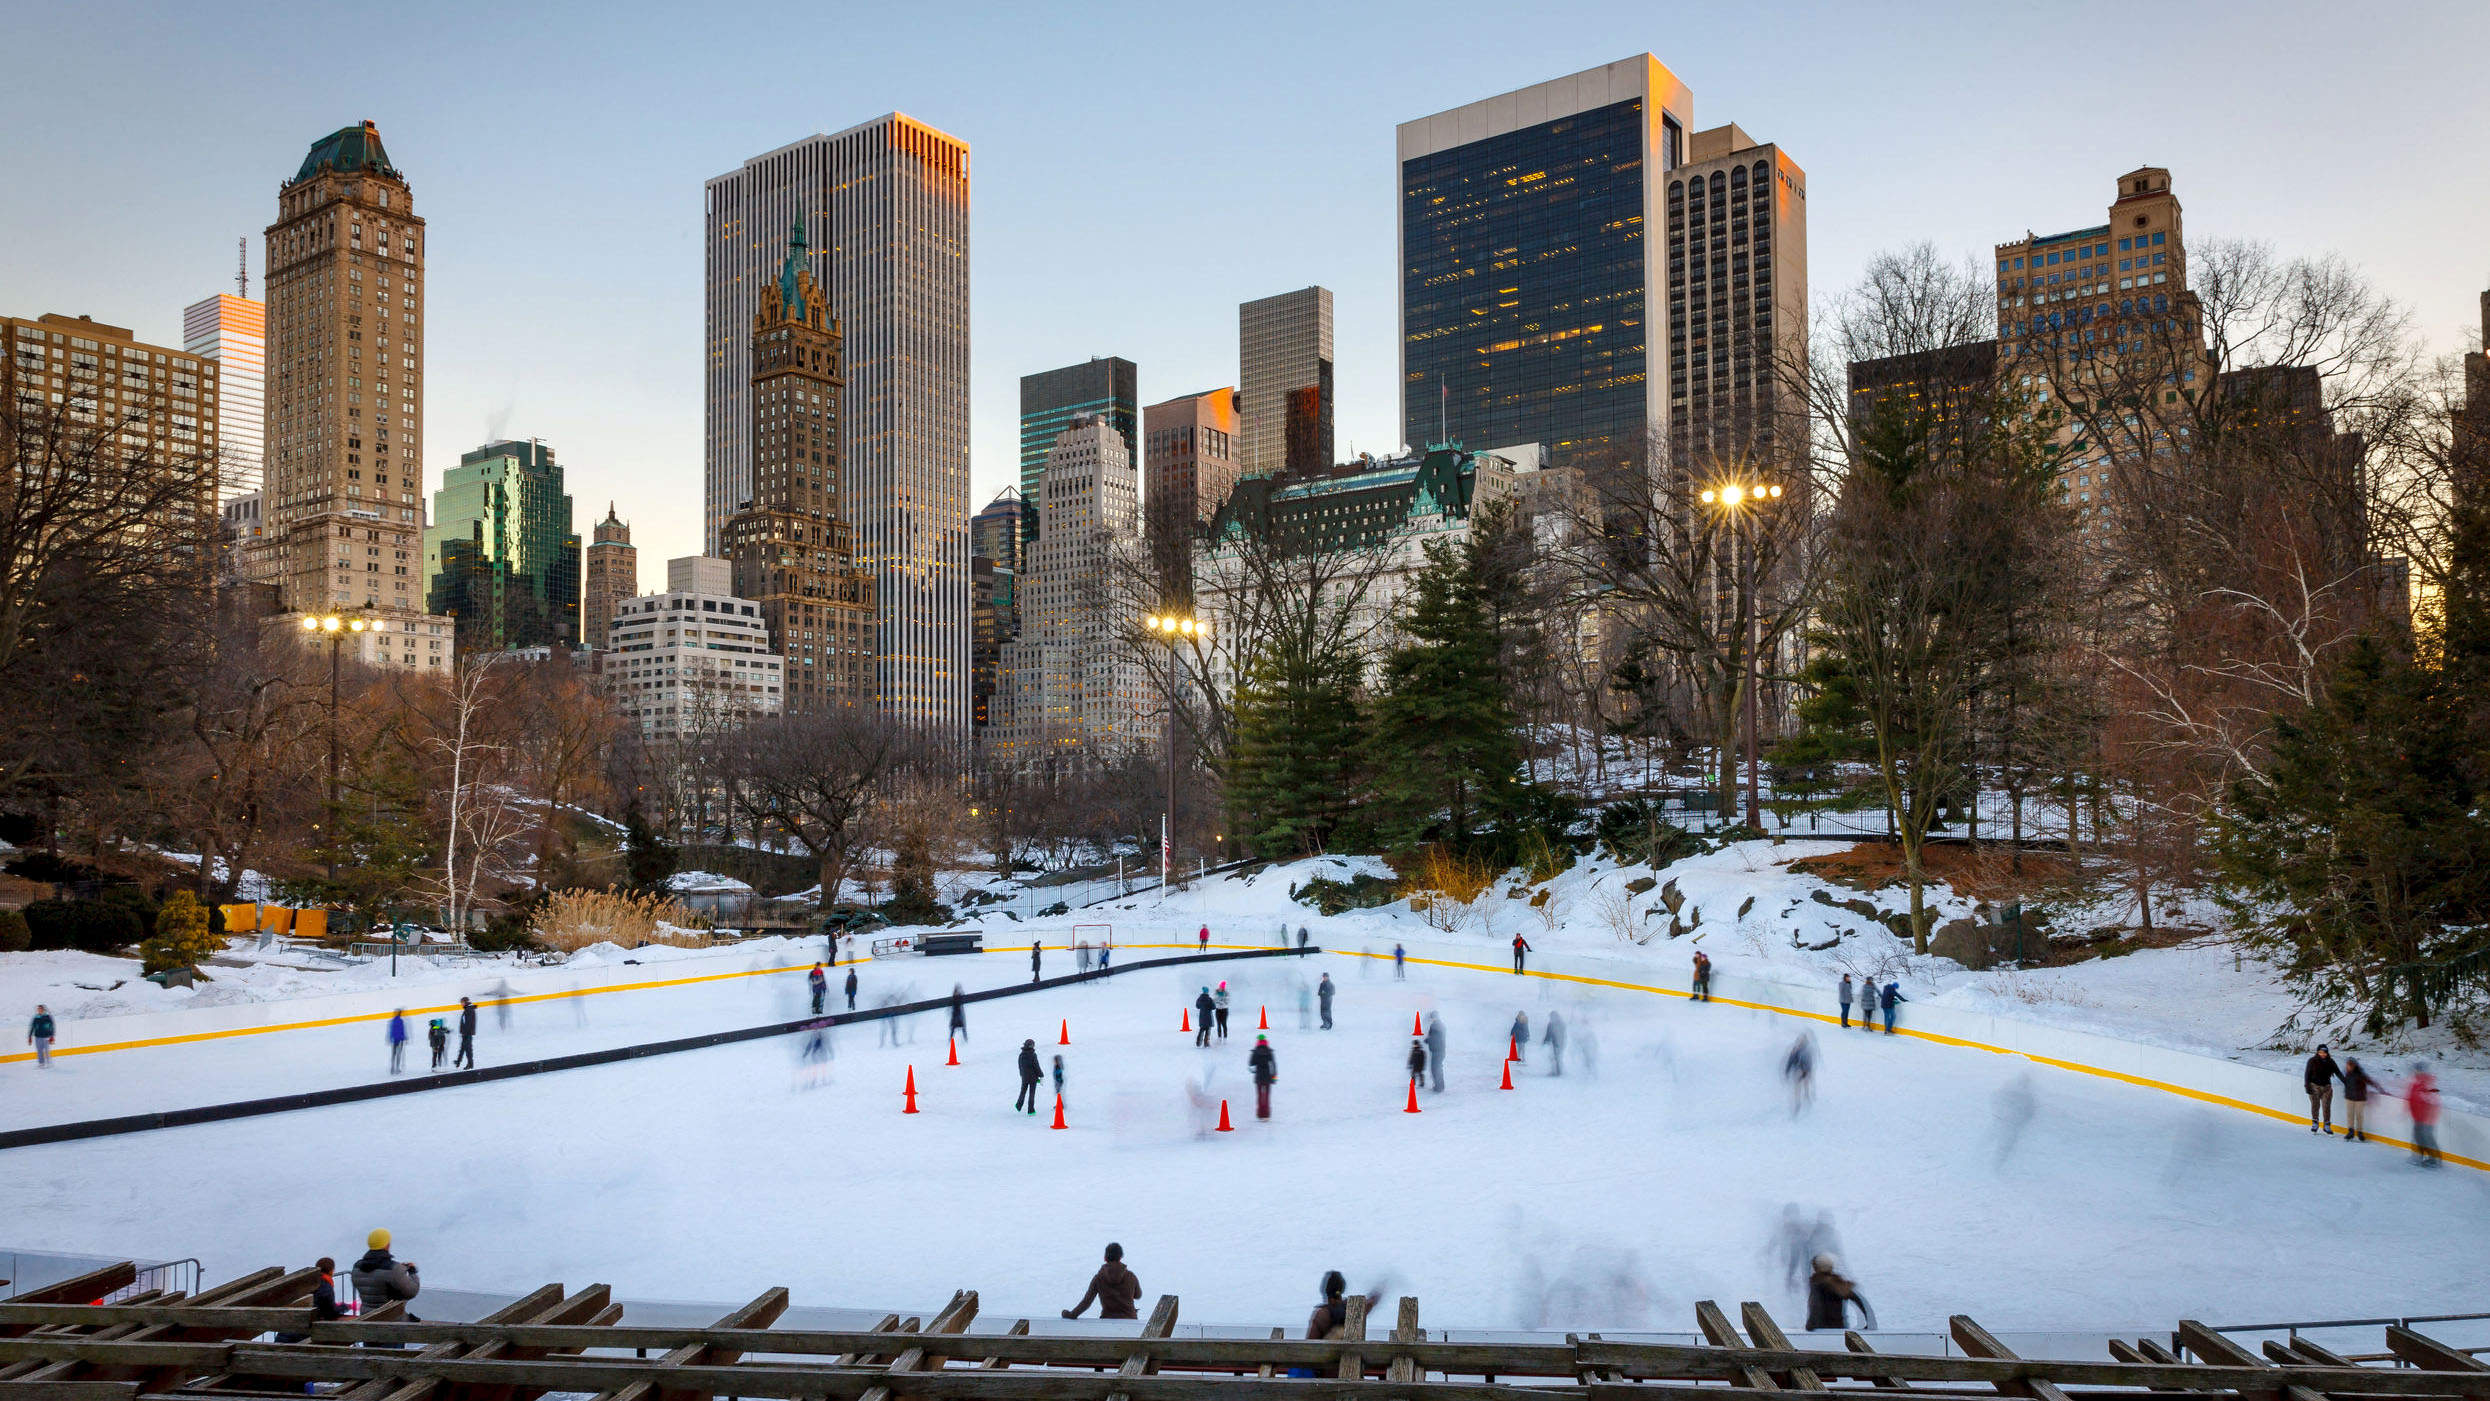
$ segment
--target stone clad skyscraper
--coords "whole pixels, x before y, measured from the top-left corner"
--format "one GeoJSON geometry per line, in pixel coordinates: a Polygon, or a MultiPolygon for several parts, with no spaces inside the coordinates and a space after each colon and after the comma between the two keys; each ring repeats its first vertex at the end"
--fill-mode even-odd
{"type": "Polygon", "coordinates": [[[581,638],[591,648],[603,649],[608,646],[615,607],[623,601],[637,596],[637,555],[628,524],[620,519],[611,501],[608,516],[593,525],[593,539],[584,552],[584,584],[581,638]]]}
{"type": "Polygon", "coordinates": [[[877,702],[888,713],[967,735],[970,685],[969,474],[969,151],[966,143],[895,112],[832,135],[812,136],[745,162],[706,184],[705,538],[719,552],[726,520],[757,498],[752,340],[754,318],[780,279],[788,231],[800,221],[812,237],[808,266],[844,336],[842,509],[854,532],[856,562],[875,580],[877,702]]]}
{"type": "Polygon", "coordinates": [[[407,180],[390,162],[376,128],[367,120],[316,141],[280,194],[280,218],[266,230],[268,373],[266,400],[264,519],[265,578],[279,582],[285,607],[295,611],[353,608],[414,616],[423,614],[421,467],[423,393],[424,221],[414,214],[407,180]]]}
{"type": "Polygon", "coordinates": [[[799,222],[788,241],[778,281],[762,298],[751,327],[753,484],[747,505],[727,519],[722,535],[737,597],[754,601],[784,662],[785,708],[790,714],[872,704],[874,697],[874,579],[856,566],[851,529],[841,510],[844,375],[840,327],[810,269],[804,229],[799,222]]]}
{"type": "Polygon", "coordinates": [[[1335,464],[1333,292],[1321,286],[1311,287],[1243,303],[1239,308],[1238,460],[1248,472],[1302,474],[1319,472],[1335,464]]]}

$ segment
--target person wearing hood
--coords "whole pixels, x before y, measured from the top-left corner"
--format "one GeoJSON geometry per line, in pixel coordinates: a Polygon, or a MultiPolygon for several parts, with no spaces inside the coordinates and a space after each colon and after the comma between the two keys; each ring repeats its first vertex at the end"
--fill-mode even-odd
{"type": "Polygon", "coordinates": [[[435,1071],[444,1068],[449,1033],[445,1021],[436,1017],[429,1022],[427,1035],[431,1056],[430,1069],[435,1071]]]}
{"type": "Polygon", "coordinates": [[[1111,1242],[1105,1247],[1103,1264],[1094,1274],[1080,1302],[1075,1307],[1061,1311],[1065,1319],[1079,1318],[1094,1299],[1099,1305],[1101,1319],[1137,1319],[1137,1302],[1142,1288],[1136,1276],[1123,1263],[1123,1249],[1120,1244],[1111,1242]]]}
{"type": "Polygon", "coordinates": [[[966,1034],[964,988],[963,984],[955,983],[954,991],[951,995],[949,1009],[949,1034],[962,1041],[969,1040],[966,1034]]]}
{"type": "Polygon", "coordinates": [[[1196,1015],[1196,1047],[1208,1047],[1211,1038],[1215,1005],[1208,986],[1203,986],[1194,1004],[1196,1015]]]}
{"type": "Polygon", "coordinates": [[[1840,1274],[1834,1256],[1820,1252],[1814,1257],[1807,1287],[1808,1306],[1805,1327],[1810,1330],[1847,1328],[1847,1308],[1855,1304],[1860,1312],[1864,1329],[1872,1331],[1877,1327],[1872,1309],[1853,1281],[1840,1274]]]}
{"type": "Polygon", "coordinates": [[[1038,1088],[1043,1078],[1043,1072],[1033,1039],[1025,1039],[1017,1058],[1021,1089],[1014,1105],[1015,1109],[1025,1109],[1030,1116],[1037,1112],[1038,1088]]]}
{"type": "MultiPolygon", "coordinates": [[[[367,1237],[367,1251],[352,1267],[350,1281],[361,1303],[363,1313],[368,1315],[394,1302],[412,1301],[421,1292],[417,1265],[411,1261],[398,1261],[390,1252],[391,1234],[386,1228],[375,1228],[367,1237]]],[[[408,1321],[419,1321],[409,1314],[408,1321]]]]}

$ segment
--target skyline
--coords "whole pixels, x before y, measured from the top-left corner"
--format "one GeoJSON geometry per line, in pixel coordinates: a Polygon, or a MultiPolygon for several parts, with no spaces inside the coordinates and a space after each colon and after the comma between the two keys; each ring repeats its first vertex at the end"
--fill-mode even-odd
{"type": "Polygon", "coordinates": [[[2286,254],[2342,254],[2402,305],[2431,350],[2451,348],[2489,277],[2490,177],[2460,116],[2470,63],[2490,45],[2490,14],[2452,10],[2410,17],[2399,53],[2347,55],[2317,6],[2206,6],[2156,18],[2152,41],[2070,37],[2069,21],[1923,6],[1908,20],[1787,6],[1768,57],[1751,45],[1754,22],[1633,5],[1585,6],[1561,33],[1499,32],[1489,6],[1274,12],[1252,26],[1103,5],[1037,33],[970,23],[927,32],[885,11],[770,11],[724,34],[640,10],[445,8],[418,33],[366,16],[269,5],[244,18],[132,6],[10,5],[10,26],[59,58],[18,81],[25,112],[79,112],[75,124],[37,118],[0,160],[9,188],[36,193],[0,211],[0,313],[89,315],[157,344],[179,344],[182,307],[231,287],[234,237],[250,237],[255,297],[276,188],[320,135],[368,118],[379,125],[429,224],[425,495],[465,451],[498,436],[539,437],[559,448],[582,502],[616,501],[652,562],[700,549],[702,183],[763,152],[898,111],[959,136],[972,148],[971,512],[1016,476],[1019,376],[1108,354],[1136,361],[1144,404],[1237,383],[1236,304],[1317,283],[1337,293],[1338,455],[1398,448],[1394,125],[1496,93],[1649,50],[1693,89],[1697,127],[1735,120],[1810,171],[1810,264],[1818,302],[1848,286],[1871,254],[1927,238],[1952,257],[1985,257],[1994,243],[2091,223],[2114,176],[2139,164],[2167,165],[2199,238],[2264,238],[2286,254]],[[761,43],[819,47],[828,83],[785,84],[751,76],[761,43]],[[200,123],[184,72],[224,72],[217,124],[200,123]],[[1135,199],[1097,198],[1100,146],[1126,160],[1135,199]],[[389,46],[392,63],[348,70],[315,50],[389,46]],[[1134,79],[1092,90],[1058,78],[1101,63],[1134,79]],[[1493,70],[1478,66],[1475,35],[1497,32],[1493,70]],[[147,179],[106,178],[140,150],[147,179]],[[1307,44],[1338,57],[1326,68],[1301,62],[1307,44]]]}

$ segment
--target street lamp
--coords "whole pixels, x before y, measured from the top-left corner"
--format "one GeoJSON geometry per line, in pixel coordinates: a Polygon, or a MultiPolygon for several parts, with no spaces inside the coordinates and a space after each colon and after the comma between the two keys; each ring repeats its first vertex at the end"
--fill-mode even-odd
{"type": "MultiPolygon", "coordinates": [[[[1753,539],[1750,527],[1740,554],[1741,593],[1748,623],[1744,649],[1745,817],[1759,832],[1763,830],[1758,793],[1758,676],[1757,653],[1760,642],[1753,573],[1753,539]]],[[[1751,519],[1751,512],[1779,500],[1784,491],[1780,484],[1734,481],[1701,491],[1702,502],[1728,512],[1733,526],[1733,548],[1738,539],[1737,528],[1751,519]]]]}
{"type": "Polygon", "coordinates": [[[1166,756],[1168,792],[1166,812],[1163,816],[1161,851],[1162,902],[1172,883],[1172,833],[1176,794],[1176,713],[1173,699],[1174,661],[1172,649],[1179,641],[1207,637],[1211,631],[1210,622],[1172,608],[1163,613],[1153,613],[1145,618],[1145,628],[1153,638],[1165,642],[1171,649],[1162,687],[1165,700],[1166,756]]]}
{"type": "Polygon", "coordinates": [[[361,617],[345,618],[335,614],[318,615],[306,614],[300,622],[306,634],[327,634],[330,647],[330,688],[328,712],[329,761],[327,807],[328,880],[333,885],[336,877],[337,827],[340,795],[341,755],[339,731],[340,682],[340,645],[348,633],[359,634],[376,625],[361,617]]]}

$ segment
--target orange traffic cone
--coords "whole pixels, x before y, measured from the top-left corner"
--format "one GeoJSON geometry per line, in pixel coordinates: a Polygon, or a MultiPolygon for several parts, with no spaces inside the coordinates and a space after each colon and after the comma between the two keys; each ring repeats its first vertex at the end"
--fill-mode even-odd
{"type": "Polygon", "coordinates": [[[1189,1009],[1180,1012],[1180,1032],[1191,1032],[1189,1017],[1189,1009]]]}
{"type": "Polygon", "coordinates": [[[905,1089],[905,1105],[902,1113],[915,1114],[920,1112],[916,1104],[916,1090],[913,1074],[913,1066],[909,1065],[905,1089]]]}
{"type": "Polygon", "coordinates": [[[1262,1007],[1258,1026],[1257,1030],[1269,1030],[1269,1025],[1267,1011],[1267,1005],[1262,1007]]]}
{"type": "Polygon", "coordinates": [[[956,1051],[956,1035],[950,1039],[946,1065],[955,1067],[960,1065],[956,1051]]]}
{"type": "Polygon", "coordinates": [[[1416,1095],[1416,1080],[1413,1076],[1409,1084],[1408,1097],[1404,1112],[1414,1114],[1421,1112],[1416,1095]]]}
{"type": "Polygon", "coordinates": [[[1068,1018],[1062,1021],[1058,1045],[1069,1045],[1068,1026],[1068,1018]]]}
{"type": "Polygon", "coordinates": [[[1054,1118],[1050,1128],[1059,1130],[1069,1128],[1065,1120],[1063,1099],[1060,1093],[1055,1097],[1055,1107],[1054,1118]]]}
{"type": "Polygon", "coordinates": [[[1413,1011],[1413,1036],[1423,1036],[1424,1032],[1421,1016],[1413,1011]]]}
{"type": "Polygon", "coordinates": [[[1223,1132],[1230,1132],[1234,1131],[1230,1120],[1228,1104],[1223,1098],[1220,1105],[1220,1116],[1216,1131],[1223,1132]]]}
{"type": "Polygon", "coordinates": [[[1508,1060],[1503,1066],[1503,1077],[1500,1088],[1504,1090],[1514,1090],[1510,1067],[1513,1061],[1508,1060]]]}
{"type": "Polygon", "coordinates": [[[1519,1059],[1518,1044],[1517,1038],[1509,1037],[1508,1054],[1507,1060],[1510,1062],[1519,1059]]]}

